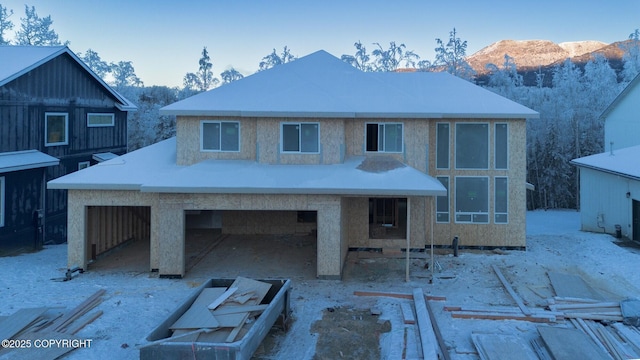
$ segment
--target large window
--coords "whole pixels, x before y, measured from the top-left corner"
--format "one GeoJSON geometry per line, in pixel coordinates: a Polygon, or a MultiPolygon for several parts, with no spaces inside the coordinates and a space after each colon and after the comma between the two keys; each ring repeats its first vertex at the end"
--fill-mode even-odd
{"type": "Polygon", "coordinates": [[[455,177],[455,191],[456,195],[455,206],[455,220],[459,223],[489,223],[489,194],[488,177],[455,177]]]}
{"type": "Polygon", "coordinates": [[[401,153],[403,150],[403,123],[367,123],[365,132],[366,150],[368,152],[378,152],[401,153]]]}
{"type": "Polygon", "coordinates": [[[443,196],[436,196],[436,222],[441,223],[448,223],[450,220],[449,215],[450,217],[449,206],[449,176],[438,176],[437,178],[447,190],[447,195],[443,196]]]}
{"type": "Polygon", "coordinates": [[[105,127],[114,126],[114,121],[115,117],[113,113],[87,113],[87,127],[105,127]]]}
{"type": "Polygon", "coordinates": [[[449,145],[449,123],[438,123],[436,130],[436,169],[449,169],[449,156],[450,152],[449,145]]]}
{"type": "Polygon", "coordinates": [[[508,128],[506,123],[495,123],[495,146],[494,150],[495,154],[495,169],[508,169],[508,128]]]}
{"type": "Polygon", "coordinates": [[[282,152],[311,153],[319,153],[319,123],[282,123],[281,128],[281,140],[282,152]]]}
{"type": "Polygon", "coordinates": [[[489,153],[489,128],[488,124],[482,123],[458,123],[456,126],[456,138],[455,142],[456,156],[456,169],[488,169],[489,153]]]}
{"type": "Polygon", "coordinates": [[[0,227],[4,227],[5,209],[5,179],[4,177],[0,177],[0,227]]]}
{"type": "Polygon", "coordinates": [[[45,146],[68,145],[68,113],[45,113],[45,146]]]}
{"type": "Polygon", "coordinates": [[[201,122],[201,151],[212,151],[235,152],[239,151],[240,135],[240,126],[238,122],[214,121],[205,120],[201,122]]]}
{"type": "Polygon", "coordinates": [[[508,223],[508,182],[506,177],[495,177],[495,193],[494,195],[495,199],[494,222],[497,224],[503,224],[508,223]]]}

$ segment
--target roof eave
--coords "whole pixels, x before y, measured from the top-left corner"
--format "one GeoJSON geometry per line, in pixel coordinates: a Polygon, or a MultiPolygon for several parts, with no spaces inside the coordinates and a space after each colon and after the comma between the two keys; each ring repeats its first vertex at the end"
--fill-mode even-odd
{"type": "Polygon", "coordinates": [[[343,188],[259,188],[244,187],[240,188],[216,187],[192,187],[170,186],[143,186],[139,187],[141,192],[158,193],[196,193],[219,194],[258,194],[281,195],[297,195],[301,194],[310,195],[337,195],[360,196],[447,196],[446,190],[432,189],[365,189],[343,188]]]}
{"type": "Polygon", "coordinates": [[[582,163],[572,160],[571,159],[570,164],[575,166],[577,167],[581,167],[606,173],[613,175],[614,175],[631,179],[640,181],[640,176],[636,176],[616,171],[599,167],[592,165],[582,163]]]}

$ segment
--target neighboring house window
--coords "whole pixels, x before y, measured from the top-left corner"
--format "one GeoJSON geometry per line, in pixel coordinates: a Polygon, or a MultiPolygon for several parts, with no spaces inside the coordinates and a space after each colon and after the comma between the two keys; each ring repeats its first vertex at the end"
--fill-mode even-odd
{"type": "Polygon", "coordinates": [[[485,123],[458,123],[456,126],[456,138],[455,142],[456,156],[456,169],[488,169],[489,153],[489,126],[485,123]]]}
{"type": "Polygon", "coordinates": [[[495,212],[494,210],[495,215],[494,222],[497,224],[504,224],[508,223],[508,182],[506,177],[495,177],[495,201],[494,199],[495,212]]]}
{"type": "Polygon", "coordinates": [[[319,153],[319,123],[281,123],[281,136],[282,152],[319,153]]]}
{"type": "Polygon", "coordinates": [[[5,209],[5,179],[4,177],[0,177],[0,227],[4,227],[5,209]]]}
{"type": "Polygon", "coordinates": [[[450,216],[449,207],[449,176],[438,176],[437,178],[447,190],[447,195],[443,196],[436,196],[436,222],[441,223],[447,223],[450,221],[449,216],[450,216]]]}
{"type": "Polygon", "coordinates": [[[436,130],[436,169],[449,169],[449,156],[450,152],[449,137],[449,123],[438,123],[436,130]]]}
{"type": "Polygon", "coordinates": [[[78,170],[81,170],[90,167],[90,161],[83,161],[78,163],[78,170]]]}
{"type": "Polygon", "coordinates": [[[488,177],[455,177],[455,193],[456,198],[455,203],[455,221],[459,223],[489,223],[489,194],[488,177]]]}
{"type": "Polygon", "coordinates": [[[115,117],[113,113],[87,113],[87,127],[103,127],[114,126],[115,121],[115,117]]]}
{"type": "Polygon", "coordinates": [[[210,151],[235,152],[239,151],[240,135],[240,126],[239,122],[213,121],[206,120],[201,122],[201,151],[210,151]]]}
{"type": "Polygon", "coordinates": [[[68,145],[68,113],[45,113],[45,146],[68,145]]]}
{"type": "Polygon", "coordinates": [[[366,150],[368,152],[377,152],[400,153],[403,151],[403,123],[367,123],[365,132],[366,150]]]}
{"type": "Polygon", "coordinates": [[[508,128],[506,123],[495,123],[495,146],[494,150],[495,154],[495,169],[508,169],[508,128]]]}

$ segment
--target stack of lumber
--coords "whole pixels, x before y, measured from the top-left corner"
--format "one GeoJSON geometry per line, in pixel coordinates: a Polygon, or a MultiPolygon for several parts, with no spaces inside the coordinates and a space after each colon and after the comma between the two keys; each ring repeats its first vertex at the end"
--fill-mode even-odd
{"type": "MultiPolygon", "coordinates": [[[[268,304],[260,304],[271,288],[271,284],[242,277],[237,277],[229,287],[218,287],[204,288],[190,307],[170,328],[173,332],[171,337],[157,341],[160,342],[201,342],[216,343],[233,342],[241,339],[248,330],[247,323],[251,323],[267,308],[268,304]]],[[[154,342],[145,346],[158,343],[154,342]]]]}
{"type": "Polygon", "coordinates": [[[8,356],[23,359],[55,359],[77,348],[72,346],[37,346],[36,341],[56,339],[73,340],[83,340],[74,335],[101,315],[102,311],[89,312],[101,303],[105,290],[101,289],[74,308],[65,312],[57,308],[29,308],[21,309],[12,314],[0,320],[0,339],[12,340],[7,343],[10,347],[0,347],[0,357],[8,356]]]}
{"type": "Polygon", "coordinates": [[[547,299],[549,309],[566,319],[584,319],[604,321],[622,321],[623,319],[619,301],[602,301],[590,299],[559,297],[554,297],[547,299]]]}

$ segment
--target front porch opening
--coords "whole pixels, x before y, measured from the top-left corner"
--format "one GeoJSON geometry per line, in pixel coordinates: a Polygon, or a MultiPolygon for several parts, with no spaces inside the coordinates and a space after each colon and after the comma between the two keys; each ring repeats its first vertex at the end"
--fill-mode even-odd
{"type": "Polygon", "coordinates": [[[407,235],[407,198],[369,198],[369,235],[371,239],[405,239],[407,235]]]}

